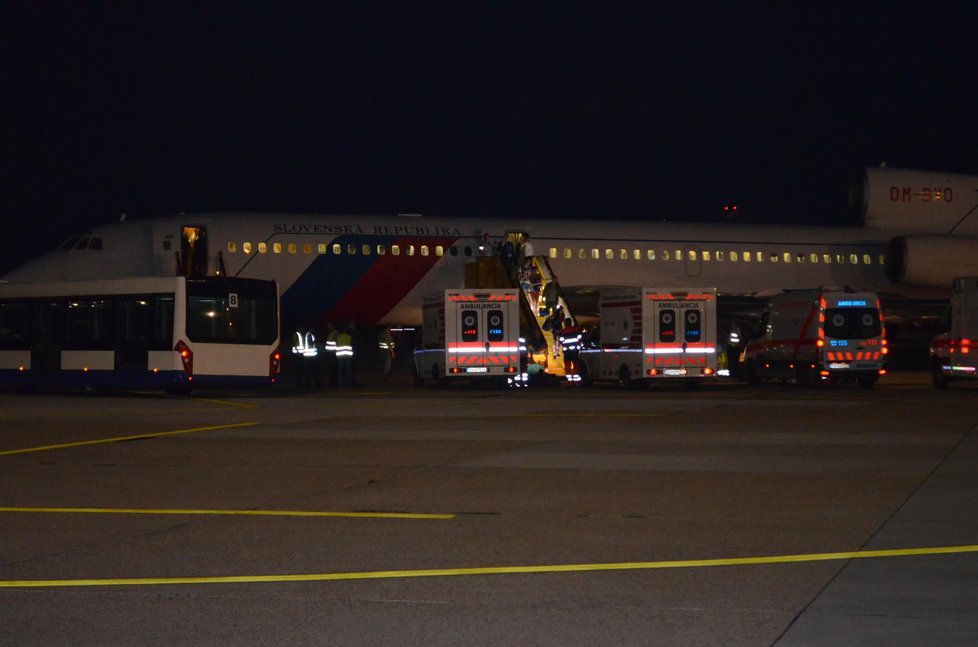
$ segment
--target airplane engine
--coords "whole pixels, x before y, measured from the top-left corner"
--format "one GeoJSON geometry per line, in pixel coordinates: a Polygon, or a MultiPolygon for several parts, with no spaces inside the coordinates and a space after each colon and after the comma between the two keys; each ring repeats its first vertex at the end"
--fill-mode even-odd
{"type": "Polygon", "coordinates": [[[903,234],[959,234],[978,235],[978,176],[880,167],[869,167],[856,177],[850,187],[850,205],[861,224],[870,227],[889,230],[903,234]]]}
{"type": "Polygon", "coordinates": [[[954,237],[943,235],[915,235],[913,236],[897,236],[889,242],[886,255],[885,270],[888,278],[893,282],[913,286],[935,288],[949,288],[954,277],[978,275],[978,237],[954,237]]]}

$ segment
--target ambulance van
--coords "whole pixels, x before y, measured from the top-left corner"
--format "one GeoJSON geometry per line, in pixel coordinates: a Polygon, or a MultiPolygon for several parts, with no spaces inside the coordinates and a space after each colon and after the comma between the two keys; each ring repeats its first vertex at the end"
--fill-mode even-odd
{"type": "Polygon", "coordinates": [[[646,288],[605,289],[601,294],[597,345],[586,345],[580,352],[580,383],[586,386],[596,381],[611,381],[627,386],[646,384],[656,380],[684,379],[690,385],[702,379],[715,377],[717,370],[717,293],[715,288],[693,289],[646,288]]]}
{"type": "Polygon", "coordinates": [[[949,312],[948,330],[934,338],[930,346],[930,353],[933,382],[936,389],[945,389],[950,381],[978,378],[978,277],[963,277],[954,279],[949,312]]]}
{"type": "Polygon", "coordinates": [[[799,384],[809,386],[824,382],[854,380],[863,388],[871,388],[884,373],[887,350],[882,311],[876,293],[818,289],[786,291],[770,300],[762,314],[759,327],[754,336],[746,345],[741,358],[743,375],[750,384],[773,378],[785,381],[795,379],[799,384]]]}
{"type": "Polygon", "coordinates": [[[414,355],[414,382],[417,387],[429,378],[441,387],[456,379],[483,380],[495,380],[502,386],[520,373],[520,342],[519,296],[517,289],[455,289],[427,296],[423,303],[423,326],[420,344],[414,355]]]}

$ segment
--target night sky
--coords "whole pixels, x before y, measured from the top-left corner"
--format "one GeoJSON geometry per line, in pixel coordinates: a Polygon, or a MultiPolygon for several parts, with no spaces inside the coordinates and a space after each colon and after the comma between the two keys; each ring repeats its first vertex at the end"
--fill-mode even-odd
{"type": "Polygon", "coordinates": [[[220,210],[378,214],[406,212],[455,217],[552,217],[719,221],[723,203],[736,203],[746,222],[845,224],[848,173],[885,160],[890,166],[978,173],[975,25],[965,4],[921,3],[915,8],[875,10],[847,2],[756,11],[764,2],[695,10],[693,3],[474,2],[204,2],[200,6],[134,2],[50,2],[22,0],[0,4],[0,214],[6,227],[0,273],[80,231],[119,218],[220,210]]]}

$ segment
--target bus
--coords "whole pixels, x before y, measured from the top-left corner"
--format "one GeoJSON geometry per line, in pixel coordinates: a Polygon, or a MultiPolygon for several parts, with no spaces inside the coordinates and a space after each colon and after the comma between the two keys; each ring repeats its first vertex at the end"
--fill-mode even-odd
{"type": "Polygon", "coordinates": [[[0,283],[0,385],[26,387],[75,387],[91,391],[124,388],[159,388],[175,394],[188,393],[194,386],[265,386],[277,383],[280,365],[278,288],[274,281],[221,277],[193,278],[177,277],[136,277],[101,280],[36,283],[0,283]]]}

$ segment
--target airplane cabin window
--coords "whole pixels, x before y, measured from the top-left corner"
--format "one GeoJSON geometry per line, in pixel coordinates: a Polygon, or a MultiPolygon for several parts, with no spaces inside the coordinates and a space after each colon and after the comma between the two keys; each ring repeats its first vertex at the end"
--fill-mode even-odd
{"type": "Polygon", "coordinates": [[[650,262],[655,260],[655,251],[651,249],[647,250],[647,258],[650,262]]]}
{"type": "Polygon", "coordinates": [[[636,260],[641,260],[641,250],[637,249],[633,249],[633,259],[636,260]]]}
{"type": "Polygon", "coordinates": [[[237,249],[237,245],[236,242],[232,242],[230,240],[227,244],[227,251],[230,253],[236,253],[237,249]]]}
{"type": "Polygon", "coordinates": [[[819,261],[818,256],[819,255],[813,252],[814,253],[810,253],[810,262],[816,265],[819,261]]]}
{"type": "Polygon", "coordinates": [[[688,260],[696,262],[698,258],[697,250],[689,250],[688,253],[688,260]]]}
{"type": "Polygon", "coordinates": [[[386,254],[386,249],[385,245],[379,243],[376,247],[376,254],[382,256],[386,254]]]}
{"type": "Polygon", "coordinates": [[[823,254],[823,262],[826,264],[831,264],[832,262],[832,257],[831,255],[826,253],[827,254],[823,254]]]}
{"type": "Polygon", "coordinates": [[[249,242],[244,242],[242,245],[242,249],[243,253],[248,254],[252,253],[252,244],[249,242]]]}
{"type": "Polygon", "coordinates": [[[742,260],[745,262],[750,262],[751,260],[751,253],[745,250],[742,254],[742,260]]]}
{"type": "Polygon", "coordinates": [[[614,257],[614,253],[613,249],[609,248],[605,248],[605,258],[608,260],[612,260],[614,257]]]}
{"type": "MultiPolygon", "coordinates": [[[[415,249],[414,245],[408,245],[407,248],[407,255],[410,256],[414,256],[415,254],[415,249]]],[[[470,248],[466,248],[467,252],[466,255],[468,255],[468,249],[470,248]]]]}
{"type": "Polygon", "coordinates": [[[662,260],[666,261],[670,260],[670,254],[668,250],[663,250],[662,253],[662,260]]]}
{"type": "Polygon", "coordinates": [[[783,255],[783,259],[785,263],[791,263],[792,259],[790,252],[784,252],[783,255]]]}
{"type": "Polygon", "coordinates": [[[267,253],[267,243],[263,242],[259,242],[258,245],[258,253],[263,254],[267,253]]]}
{"type": "Polygon", "coordinates": [[[725,252],[721,250],[717,250],[719,251],[716,251],[716,260],[719,261],[724,261],[725,259],[725,252]]]}
{"type": "Polygon", "coordinates": [[[796,256],[795,260],[799,263],[803,263],[805,262],[805,258],[804,254],[800,253],[799,252],[796,256]]]}
{"type": "Polygon", "coordinates": [[[356,245],[352,243],[348,243],[350,244],[347,244],[347,255],[356,255],[356,245]]]}
{"type": "Polygon", "coordinates": [[[846,260],[845,259],[845,255],[841,254],[837,254],[836,257],[836,263],[841,264],[845,264],[846,260]]]}
{"type": "Polygon", "coordinates": [[[454,246],[453,245],[450,249],[450,255],[453,256],[458,256],[458,248],[454,246]]]}
{"type": "Polygon", "coordinates": [[[322,255],[327,253],[327,245],[324,243],[319,243],[317,246],[317,250],[318,254],[322,255]]]}
{"type": "Polygon", "coordinates": [[[371,252],[371,246],[368,244],[363,244],[361,247],[362,254],[366,256],[369,256],[371,252]]]}
{"type": "Polygon", "coordinates": [[[274,254],[278,254],[282,253],[282,244],[277,242],[272,244],[272,250],[274,254]]]}
{"type": "Polygon", "coordinates": [[[548,256],[551,258],[556,259],[558,255],[558,251],[556,247],[552,247],[548,249],[548,256]]]}
{"type": "Polygon", "coordinates": [[[678,249],[676,250],[675,251],[675,257],[674,255],[675,260],[680,261],[684,258],[683,257],[682,250],[678,249]]]}
{"type": "Polygon", "coordinates": [[[443,256],[444,254],[444,248],[442,245],[439,245],[435,246],[435,255],[439,257],[443,256]]]}
{"type": "Polygon", "coordinates": [[[400,246],[396,244],[395,244],[391,246],[391,254],[395,256],[401,255],[400,254],[400,246]]]}
{"type": "Polygon", "coordinates": [[[623,260],[627,260],[628,258],[628,253],[626,249],[620,249],[619,252],[619,259],[623,260]]]}
{"type": "Polygon", "coordinates": [[[769,258],[770,262],[775,263],[779,260],[778,256],[776,252],[771,252],[769,256],[769,258]]]}
{"type": "Polygon", "coordinates": [[[335,242],[332,246],[332,252],[334,255],[338,255],[342,254],[342,248],[340,244],[336,243],[335,242]]]}
{"type": "Polygon", "coordinates": [[[702,260],[707,262],[711,260],[711,252],[705,249],[702,253],[702,260]]]}
{"type": "Polygon", "coordinates": [[[573,254],[573,253],[572,249],[568,248],[564,248],[563,253],[563,258],[566,259],[571,259],[573,254]]]}
{"type": "Polygon", "coordinates": [[[472,255],[472,249],[469,245],[464,248],[464,256],[467,257],[471,257],[472,255]]]}
{"type": "Polygon", "coordinates": [[[885,256],[882,254],[881,253],[878,257],[878,261],[880,265],[885,265],[885,256]]]}
{"type": "Polygon", "coordinates": [[[422,245],[420,248],[420,252],[421,256],[423,256],[427,257],[429,254],[429,247],[426,245],[422,245]]]}
{"type": "Polygon", "coordinates": [[[858,260],[858,255],[854,253],[852,253],[849,258],[850,264],[858,264],[859,258],[858,260]]]}
{"type": "Polygon", "coordinates": [[[863,257],[863,264],[868,265],[872,264],[872,259],[870,255],[868,254],[864,254],[863,257]]]}
{"type": "Polygon", "coordinates": [[[755,258],[757,262],[763,262],[764,259],[763,252],[759,251],[755,253],[755,258]]]}
{"type": "Polygon", "coordinates": [[[297,247],[296,243],[288,243],[287,245],[287,249],[289,254],[293,254],[297,253],[297,247]]]}
{"type": "Polygon", "coordinates": [[[583,248],[579,248],[578,251],[577,255],[578,259],[585,259],[586,257],[586,250],[583,248]]]}
{"type": "Polygon", "coordinates": [[[731,250],[729,254],[729,257],[732,263],[738,261],[738,255],[736,251],[731,250]]]}
{"type": "Polygon", "coordinates": [[[311,254],[312,252],[312,245],[310,244],[303,244],[303,254],[311,254]]]}

